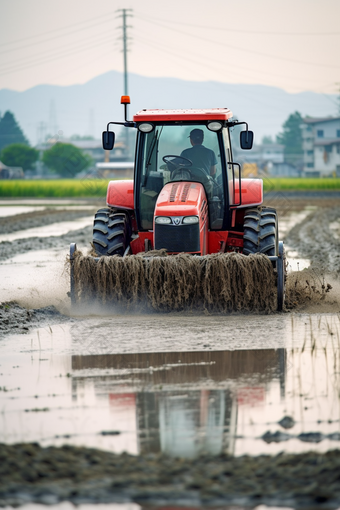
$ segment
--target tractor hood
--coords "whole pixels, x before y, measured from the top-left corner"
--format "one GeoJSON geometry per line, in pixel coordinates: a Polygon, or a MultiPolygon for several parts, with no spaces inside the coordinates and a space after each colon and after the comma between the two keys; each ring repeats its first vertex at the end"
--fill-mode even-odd
{"type": "Polygon", "coordinates": [[[200,216],[200,212],[204,207],[207,202],[205,191],[202,183],[181,181],[166,184],[160,193],[157,200],[154,215],[155,217],[160,216],[200,216]]]}

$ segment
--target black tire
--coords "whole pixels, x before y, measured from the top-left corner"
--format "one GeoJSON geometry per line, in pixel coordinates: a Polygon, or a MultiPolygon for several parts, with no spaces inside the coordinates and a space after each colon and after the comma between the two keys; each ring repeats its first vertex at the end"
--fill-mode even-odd
{"type": "Polygon", "coordinates": [[[126,249],[129,245],[130,241],[130,229],[129,220],[127,214],[123,212],[112,212],[110,209],[104,208],[97,211],[94,218],[93,235],[93,245],[99,257],[100,256],[109,256],[118,255],[123,256],[126,249]]]}
{"type": "Polygon", "coordinates": [[[244,239],[243,253],[247,255],[257,253],[262,253],[270,256],[274,256],[278,255],[278,222],[276,210],[269,207],[247,209],[244,218],[244,239]]]}
{"type": "Polygon", "coordinates": [[[277,272],[277,310],[282,311],[284,307],[285,295],[285,254],[284,245],[282,241],[279,244],[278,259],[276,264],[277,272]]]}

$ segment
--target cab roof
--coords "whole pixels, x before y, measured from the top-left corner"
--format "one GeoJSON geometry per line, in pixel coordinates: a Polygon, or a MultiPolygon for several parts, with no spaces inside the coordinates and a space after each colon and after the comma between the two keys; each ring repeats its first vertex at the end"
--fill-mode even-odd
{"type": "Polygon", "coordinates": [[[137,112],[133,117],[133,122],[142,122],[179,121],[197,121],[220,120],[224,121],[230,119],[233,115],[230,109],[226,108],[214,108],[210,109],[183,109],[169,110],[161,109],[147,110],[147,109],[137,112]]]}

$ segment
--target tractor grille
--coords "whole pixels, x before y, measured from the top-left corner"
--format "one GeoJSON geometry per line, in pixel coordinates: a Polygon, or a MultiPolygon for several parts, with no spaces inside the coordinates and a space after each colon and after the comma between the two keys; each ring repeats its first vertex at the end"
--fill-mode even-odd
{"type": "Polygon", "coordinates": [[[163,225],[155,224],[155,249],[160,249],[164,248],[169,252],[200,252],[200,240],[199,223],[192,225],[163,225]]]}

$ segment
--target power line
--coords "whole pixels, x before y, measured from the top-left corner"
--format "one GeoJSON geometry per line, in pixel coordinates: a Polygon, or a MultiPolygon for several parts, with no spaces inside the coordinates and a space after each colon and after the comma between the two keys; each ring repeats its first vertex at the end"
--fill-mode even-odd
{"type": "MultiPolygon", "coordinates": [[[[18,47],[10,49],[5,49],[1,51],[0,50],[0,54],[5,53],[7,54],[14,51],[17,51],[24,48],[25,49],[29,47],[39,45],[43,43],[49,42],[53,40],[58,39],[60,40],[60,35],[57,35],[50,38],[48,38],[34,42],[18,47]]],[[[68,34],[64,34],[66,35],[64,36],[73,35],[84,30],[88,30],[90,28],[95,27],[107,22],[111,22],[111,19],[108,19],[108,20],[85,27],[81,28],[77,30],[71,30],[73,31],[68,34]]]]}
{"type": "MultiPolygon", "coordinates": [[[[203,67],[202,60],[198,61],[191,58],[183,56],[184,55],[179,56],[175,53],[170,50],[162,48],[159,42],[156,47],[151,40],[149,41],[143,38],[138,37],[138,42],[147,46],[152,47],[158,51],[169,54],[176,59],[182,61],[187,61],[193,64],[198,64],[200,69],[203,67]]],[[[259,100],[256,93],[251,93],[249,94],[244,91],[243,90],[241,94],[238,90],[238,95],[251,99],[259,104],[265,105],[267,102],[259,100]]],[[[204,64],[204,68],[208,68],[216,72],[216,67],[212,66],[207,63],[204,64]]],[[[206,74],[200,73],[195,67],[194,72],[197,76],[205,77],[206,79],[206,74]]],[[[280,108],[279,104],[275,104],[275,110],[280,111],[285,111],[280,108]]],[[[182,66],[188,70],[188,66],[183,62],[182,66]]],[[[323,94],[326,98],[333,102],[332,99],[325,94],[323,94]]],[[[234,84],[236,86],[238,85],[234,84]]]]}
{"type": "MultiPolygon", "coordinates": [[[[195,64],[197,64],[201,67],[209,67],[215,70],[217,69],[209,65],[209,64],[202,59],[202,55],[198,56],[196,53],[194,56],[195,60],[189,56],[189,52],[187,49],[184,56],[182,51],[180,55],[173,50],[174,49],[170,50],[168,46],[163,44],[158,41],[157,48],[163,48],[163,52],[170,54],[183,60],[186,60],[195,64]]],[[[247,71],[249,73],[246,75],[248,78],[250,73],[255,74],[265,75],[275,77],[286,77],[286,74],[279,74],[269,73],[261,69],[254,70],[248,67],[242,66],[235,64],[229,64],[231,69],[239,69],[247,71]]],[[[138,35],[138,39],[135,40],[141,41],[150,46],[154,47],[153,41],[148,40],[138,35]]],[[[208,62],[214,62],[220,65],[224,63],[220,60],[214,59],[209,56],[208,62]]],[[[313,81],[312,83],[309,79],[308,83],[320,84],[320,82],[313,81]]]]}
{"type": "Polygon", "coordinates": [[[11,65],[4,67],[0,69],[0,76],[8,74],[38,66],[42,64],[49,63],[64,57],[75,54],[90,50],[99,46],[106,44],[112,40],[112,35],[107,36],[107,34],[103,39],[102,36],[99,43],[93,45],[93,40],[87,40],[86,44],[82,44],[77,46],[71,52],[68,45],[66,45],[66,49],[60,53],[59,51],[54,53],[46,52],[39,57],[30,61],[26,59],[22,60],[16,61],[11,65]],[[23,66],[21,62],[24,62],[23,66]]]}
{"type": "Polygon", "coordinates": [[[253,50],[241,48],[233,45],[224,43],[220,41],[216,41],[206,38],[187,33],[177,29],[171,28],[165,25],[160,23],[156,23],[146,18],[139,15],[138,18],[143,20],[153,25],[160,26],[168,30],[178,33],[203,41],[211,43],[216,44],[248,53],[254,54],[277,60],[281,60],[290,62],[319,67],[325,67],[335,69],[339,69],[339,66],[331,66],[326,64],[322,64],[307,62],[281,57],[260,52],[253,50]]]}
{"type": "MultiPolygon", "coordinates": [[[[52,30],[25,38],[20,39],[13,41],[6,42],[1,44],[2,46],[6,46],[19,43],[24,42],[51,34],[69,29],[74,29],[74,27],[92,22],[95,20],[105,18],[105,21],[99,23],[99,25],[108,21],[111,21],[107,18],[114,14],[114,12],[111,12],[94,18],[70,25],[52,30]]],[[[38,42],[33,44],[38,44],[43,41],[38,42]]],[[[12,51],[11,49],[6,51],[12,51]]],[[[86,29],[90,27],[83,28],[86,29]]],[[[95,26],[96,25],[90,25],[95,26]]],[[[19,49],[21,48],[16,48],[19,49]]]]}
{"type": "MultiPolygon", "coordinates": [[[[243,30],[233,29],[229,27],[221,27],[201,25],[184,23],[185,22],[173,21],[153,17],[149,17],[157,22],[162,21],[160,22],[176,25],[188,26],[188,27],[212,30],[217,30],[229,33],[242,33],[258,35],[262,35],[299,36],[336,36],[340,35],[340,32],[320,33],[307,32],[303,33],[304,32],[274,32],[243,30]]],[[[144,20],[143,16],[140,16],[137,10],[137,16],[144,20]]]]}

